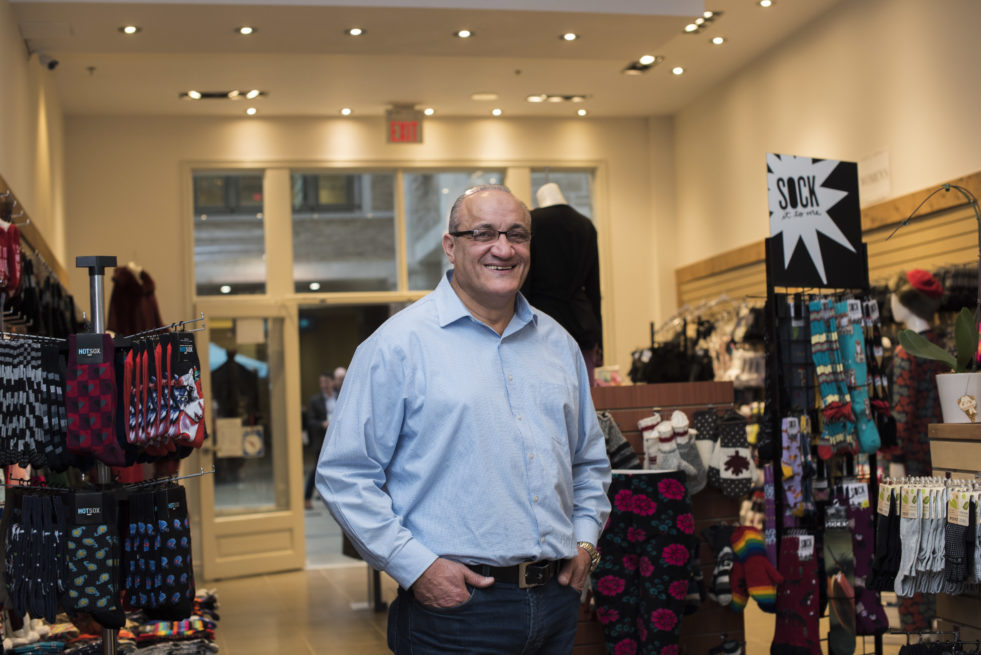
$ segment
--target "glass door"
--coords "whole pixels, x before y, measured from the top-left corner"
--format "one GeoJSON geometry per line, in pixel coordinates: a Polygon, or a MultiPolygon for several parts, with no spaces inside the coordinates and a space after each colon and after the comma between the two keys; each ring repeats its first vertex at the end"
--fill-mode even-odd
{"type": "Polygon", "coordinates": [[[301,461],[301,416],[288,399],[299,397],[297,372],[289,370],[299,359],[294,310],[280,307],[277,311],[264,311],[253,304],[203,303],[198,303],[207,318],[207,327],[198,342],[202,366],[203,391],[208,402],[209,439],[201,450],[201,464],[207,471],[214,465],[214,474],[201,478],[200,504],[203,571],[206,580],[297,569],[304,566],[303,508],[300,497],[301,461]]]}

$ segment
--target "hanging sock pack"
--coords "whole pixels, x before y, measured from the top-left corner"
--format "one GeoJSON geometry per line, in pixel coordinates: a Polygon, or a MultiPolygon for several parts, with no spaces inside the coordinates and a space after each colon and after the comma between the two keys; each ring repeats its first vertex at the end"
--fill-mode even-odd
{"type": "Polygon", "coordinates": [[[65,581],[65,594],[62,600],[64,607],[71,614],[78,612],[90,613],[104,628],[120,628],[126,623],[119,599],[119,540],[116,528],[116,500],[114,495],[100,492],[74,492],[67,532],[66,548],[67,562],[67,577],[65,581]]]}
{"type": "Polygon", "coordinates": [[[717,465],[719,473],[721,489],[726,496],[733,498],[741,498],[751,490],[755,470],[746,435],[746,419],[734,411],[729,410],[720,423],[719,429],[720,435],[717,453],[713,459],[713,465],[717,465]]]}
{"type": "Polygon", "coordinates": [[[868,371],[864,333],[862,329],[863,314],[861,301],[853,299],[836,303],[835,308],[838,335],[839,351],[845,370],[849,393],[856,422],[856,431],[859,448],[864,453],[875,453],[881,444],[875,420],[872,414],[868,390],[868,371]]]}
{"type": "Polygon", "coordinates": [[[830,301],[822,298],[809,303],[812,354],[822,403],[822,423],[821,434],[818,440],[818,456],[825,460],[837,454],[855,452],[854,418],[851,407],[851,401],[845,381],[843,368],[840,361],[836,326],[830,301]]]}

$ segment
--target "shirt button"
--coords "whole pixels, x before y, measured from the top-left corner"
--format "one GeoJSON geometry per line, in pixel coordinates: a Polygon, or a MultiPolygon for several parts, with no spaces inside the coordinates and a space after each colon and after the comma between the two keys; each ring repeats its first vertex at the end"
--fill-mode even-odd
{"type": "Polygon", "coordinates": [[[529,456],[530,461],[531,460],[534,460],[535,455],[533,454],[535,453],[531,453],[529,456]]]}
{"type": "Polygon", "coordinates": [[[521,414],[517,415],[517,420],[521,421],[522,420],[522,416],[520,415],[521,414]]]}
{"type": "Polygon", "coordinates": [[[513,381],[513,376],[509,374],[508,376],[508,380],[511,381],[513,381]]]}
{"type": "Polygon", "coordinates": [[[536,503],[540,502],[539,501],[539,495],[538,497],[537,495],[533,497],[533,501],[536,503]]]}
{"type": "Polygon", "coordinates": [[[545,536],[540,538],[540,543],[544,544],[546,540],[545,536]]]}

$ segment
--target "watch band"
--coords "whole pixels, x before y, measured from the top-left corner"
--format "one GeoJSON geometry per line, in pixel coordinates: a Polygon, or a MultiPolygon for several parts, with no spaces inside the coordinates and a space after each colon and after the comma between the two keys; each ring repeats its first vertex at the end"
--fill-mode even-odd
{"type": "Polygon", "coordinates": [[[600,560],[600,555],[594,545],[585,541],[579,541],[576,545],[586,551],[591,557],[590,573],[594,572],[598,565],[600,560]]]}

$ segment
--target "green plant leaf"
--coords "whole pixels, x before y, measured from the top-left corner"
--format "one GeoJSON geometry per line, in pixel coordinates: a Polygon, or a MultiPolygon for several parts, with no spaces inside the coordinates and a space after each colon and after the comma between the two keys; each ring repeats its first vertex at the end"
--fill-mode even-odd
{"type": "Polygon", "coordinates": [[[920,334],[912,330],[901,330],[898,335],[900,343],[906,351],[913,355],[918,357],[940,361],[948,365],[952,370],[956,370],[957,362],[953,356],[944,349],[931,342],[920,334]]]}
{"type": "Polygon", "coordinates": [[[958,314],[955,324],[955,339],[957,351],[957,372],[965,372],[971,369],[972,362],[977,353],[978,343],[978,327],[970,310],[965,307],[958,314]]]}

